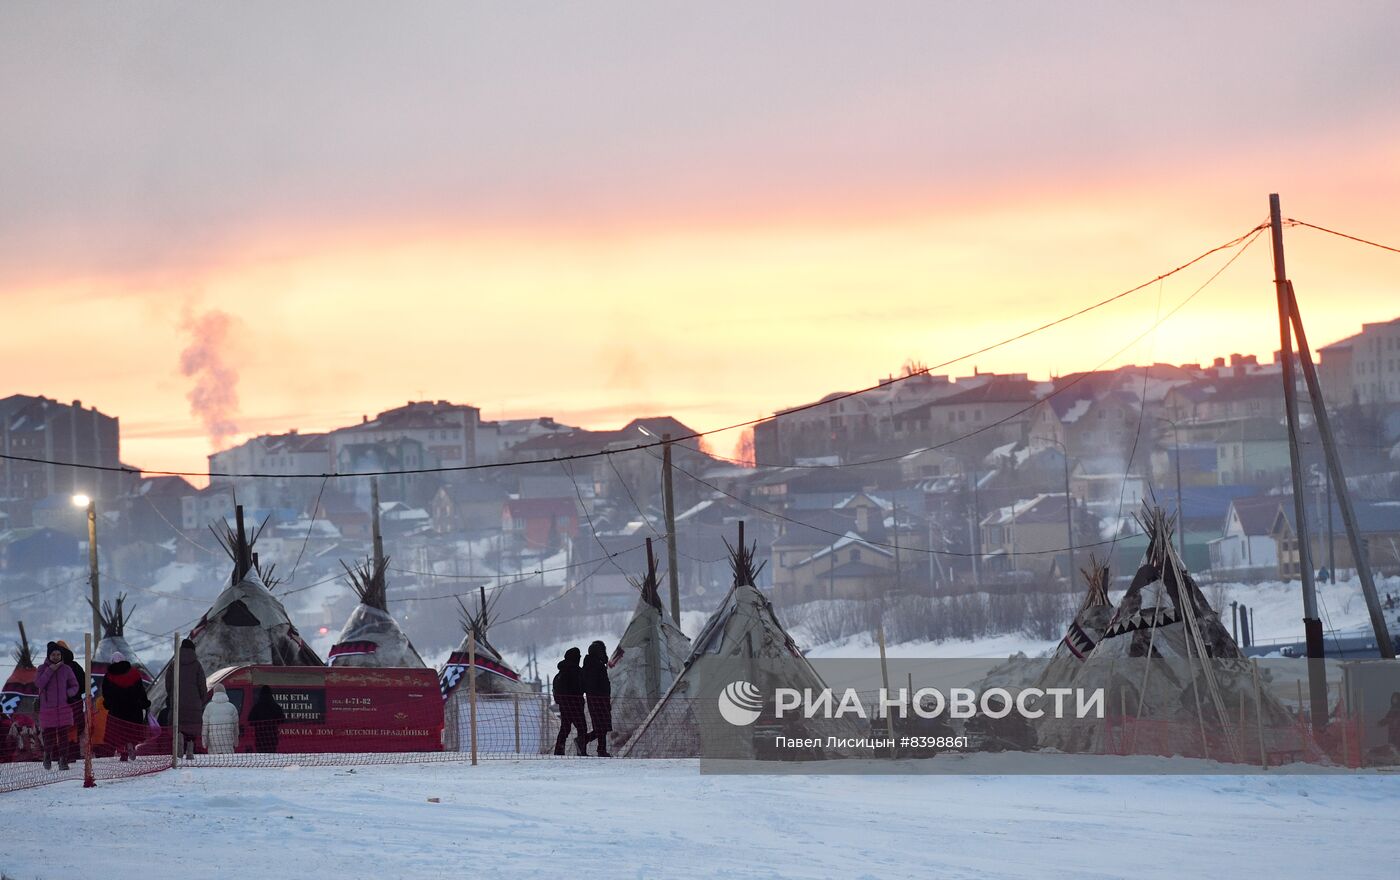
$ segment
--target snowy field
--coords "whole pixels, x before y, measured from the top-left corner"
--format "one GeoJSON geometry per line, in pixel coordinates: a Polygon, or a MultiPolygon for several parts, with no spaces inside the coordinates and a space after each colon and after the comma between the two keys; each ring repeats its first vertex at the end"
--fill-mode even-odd
{"type": "Polygon", "coordinates": [[[588,878],[1114,878],[1392,876],[1400,810],[1400,776],[701,776],[696,762],[567,761],[511,763],[262,769],[194,768],[101,785],[93,790],[62,784],[0,796],[13,828],[0,867],[13,880],[273,877],[305,880],[395,877],[588,878]],[[48,829],[61,829],[61,838],[84,846],[49,843],[48,829]]]}

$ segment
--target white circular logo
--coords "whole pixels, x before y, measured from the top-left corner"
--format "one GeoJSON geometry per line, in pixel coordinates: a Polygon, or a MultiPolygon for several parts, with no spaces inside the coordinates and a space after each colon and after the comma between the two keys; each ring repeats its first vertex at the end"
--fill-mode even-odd
{"type": "Polygon", "coordinates": [[[720,715],[729,723],[736,726],[746,726],[752,724],[760,717],[763,701],[759,689],[754,685],[746,681],[735,681],[726,686],[717,699],[720,715]]]}

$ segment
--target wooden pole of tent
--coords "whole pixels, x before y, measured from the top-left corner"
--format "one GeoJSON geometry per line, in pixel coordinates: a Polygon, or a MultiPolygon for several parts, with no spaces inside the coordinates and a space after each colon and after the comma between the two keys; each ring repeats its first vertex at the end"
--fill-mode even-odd
{"type": "Polygon", "coordinates": [[[179,677],[180,669],[180,650],[181,642],[180,635],[177,630],[173,636],[174,653],[171,662],[171,696],[167,704],[171,732],[172,752],[172,769],[178,768],[180,739],[178,731],[178,710],[180,687],[179,677]]]}
{"type": "Polygon", "coordinates": [[[84,753],[84,788],[95,787],[95,779],[93,771],[93,742],[94,708],[92,694],[92,679],[94,640],[94,634],[87,633],[84,640],[86,675],[86,685],[83,696],[85,712],[84,753]]]}
{"type": "Polygon", "coordinates": [[[475,767],[478,762],[477,695],[476,656],[476,634],[473,630],[469,643],[469,722],[471,762],[475,767]]]}

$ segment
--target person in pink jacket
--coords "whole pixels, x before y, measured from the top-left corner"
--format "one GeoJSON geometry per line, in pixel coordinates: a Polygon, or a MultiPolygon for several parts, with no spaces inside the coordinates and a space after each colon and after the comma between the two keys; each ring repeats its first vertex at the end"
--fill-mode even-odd
{"type": "Polygon", "coordinates": [[[68,731],[74,721],[73,710],[69,702],[80,693],[80,687],[72,670],[66,665],[62,651],[57,643],[49,642],[47,646],[47,662],[41,665],[36,674],[35,683],[39,693],[39,723],[42,730],[43,752],[43,765],[46,770],[51,769],[54,756],[58,756],[60,771],[68,769],[68,758],[66,746],[68,731]]]}

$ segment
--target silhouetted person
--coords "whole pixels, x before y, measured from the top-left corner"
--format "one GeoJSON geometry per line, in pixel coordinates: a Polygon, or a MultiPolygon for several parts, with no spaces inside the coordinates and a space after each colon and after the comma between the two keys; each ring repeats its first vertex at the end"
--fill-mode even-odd
{"type": "Polygon", "coordinates": [[[586,700],[587,713],[591,728],[584,738],[584,752],[589,741],[598,741],[597,756],[610,757],[608,750],[608,735],[612,728],[611,717],[611,689],[608,668],[608,657],[604,643],[599,640],[591,643],[582,664],[582,685],[586,700]]]}
{"type": "MultiPolygon", "coordinates": [[[[182,751],[187,759],[192,759],[203,728],[203,714],[208,692],[205,672],[197,657],[195,642],[186,637],[182,642],[178,656],[172,662],[179,662],[179,694],[178,717],[171,720],[177,728],[182,751]]],[[[173,698],[174,684],[173,670],[168,670],[165,682],[167,706],[173,698]]]]}
{"type": "Polygon", "coordinates": [[[575,745],[578,755],[586,755],[587,730],[584,712],[583,684],[580,663],[581,651],[576,647],[571,647],[566,652],[563,659],[557,665],[558,671],[553,681],[553,692],[560,711],[560,727],[556,740],[554,754],[563,756],[571,727],[576,733],[575,745]]]}
{"type": "Polygon", "coordinates": [[[279,735],[279,725],[285,718],[285,714],[274,698],[269,686],[264,685],[259,688],[257,697],[248,715],[248,720],[253,729],[256,751],[262,753],[274,753],[278,751],[279,735]]]}

